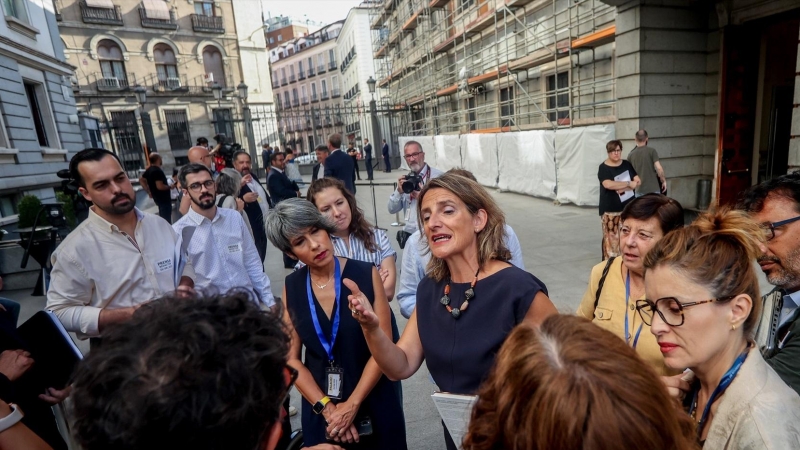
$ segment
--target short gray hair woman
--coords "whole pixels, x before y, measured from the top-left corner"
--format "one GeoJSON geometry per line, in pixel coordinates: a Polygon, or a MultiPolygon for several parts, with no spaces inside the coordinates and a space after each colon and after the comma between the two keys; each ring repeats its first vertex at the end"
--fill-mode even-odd
{"type": "Polygon", "coordinates": [[[240,207],[237,201],[241,187],[242,175],[232,168],[225,168],[220,173],[216,180],[217,190],[216,202],[218,207],[226,208],[240,211],[246,225],[252,237],[253,234],[250,222],[244,209],[240,207]]]}
{"type": "Polygon", "coordinates": [[[314,204],[307,200],[300,198],[289,198],[278,203],[267,216],[265,222],[267,236],[271,243],[280,251],[286,253],[292,253],[292,240],[310,228],[320,228],[332,234],[336,229],[334,225],[324,216],[318,210],[314,204]]]}

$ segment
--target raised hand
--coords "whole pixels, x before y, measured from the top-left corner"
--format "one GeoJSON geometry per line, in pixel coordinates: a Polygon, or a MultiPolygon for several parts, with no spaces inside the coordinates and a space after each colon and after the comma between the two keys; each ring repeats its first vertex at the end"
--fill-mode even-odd
{"type": "Polygon", "coordinates": [[[361,292],[356,283],[349,279],[345,278],[343,282],[351,291],[351,295],[348,296],[349,305],[353,318],[357,320],[363,328],[370,329],[375,329],[379,327],[380,321],[378,317],[375,313],[369,301],[363,293],[361,292]]]}

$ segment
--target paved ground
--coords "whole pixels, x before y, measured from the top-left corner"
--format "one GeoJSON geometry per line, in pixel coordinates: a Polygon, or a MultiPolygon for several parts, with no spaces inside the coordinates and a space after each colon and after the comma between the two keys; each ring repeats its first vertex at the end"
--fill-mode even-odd
{"type": "MultiPolygon", "coordinates": [[[[600,258],[600,226],[596,208],[583,208],[570,205],[556,206],[550,201],[511,193],[491,192],[506,214],[506,221],[513,227],[522,245],[526,268],[546,284],[553,302],[563,314],[574,312],[586,287],[589,271],[600,258]]],[[[410,450],[444,449],[441,424],[430,397],[435,388],[429,379],[427,368],[423,365],[419,372],[403,383],[408,443],[410,450]]],[[[390,226],[396,216],[387,212],[386,205],[392,186],[383,185],[374,187],[377,209],[377,224],[387,229],[400,258],[402,253],[393,237],[398,228],[390,226]]],[[[269,246],[265,266],[276,296],[282,292],[284,278],[289,272],[282,267],[282,259],[277,250],[269,246]]],[[[9,291],[1,294],[22,303],[21,321],[25,320],[45,305],[44,297],[31,297],[28,291],[9,291]]],[[[371,190],[369,186],[358,186],[357,198],[368,219],[374,222],[371,190]]],[[[395,170],[390,174],[376,172],[376,183],[393,183],[403,172],[395,170]]],[[[397,305],[393,304],[401,332],[407,321],[400,315],[397,305]]],[[[292,397],[293,404],[299,407],[299,395],[295,392],[292,397]]],[[[78,342],[83,351],[89,351],[85,342],[78,342]]],[[[300,427],[298,414],[293,421],[295,428],[300,427]]]]}

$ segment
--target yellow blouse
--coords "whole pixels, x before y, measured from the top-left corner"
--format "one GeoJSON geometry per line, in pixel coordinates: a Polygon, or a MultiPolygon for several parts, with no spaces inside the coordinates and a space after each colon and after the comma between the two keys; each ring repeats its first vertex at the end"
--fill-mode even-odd
{"type": "MultiPolygon", "coordinates": [[[[618,257],[613,261],[606,278],[596,310],[594,308],[596,292],[606,261],[600,263],[593,267],[589,284],[576,314],[581,317],[592,319],[593,323],[624,339],[626,314],[625,293],[625,281],[622,275],[622,258],[618,257]]],[[[627,316],[629,339],[627,339],[628,345],[632,346],[638,331],[639,337],[635,351],[645,362],[653,367],[659,375],[673,375],[679,373],[666,367],[655,336],[650,331],[650,327],[643,323],[639,314],[635,309],[636,300],[645,299],[642,297],[629,300],[627,316]]]]}

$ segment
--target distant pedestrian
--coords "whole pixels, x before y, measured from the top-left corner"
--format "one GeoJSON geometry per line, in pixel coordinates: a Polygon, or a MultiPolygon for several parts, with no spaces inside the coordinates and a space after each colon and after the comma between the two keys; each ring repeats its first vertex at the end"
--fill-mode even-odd
{"type": "Polygon", "coordinates": [[[361,180],[359,167],[358,165],[359,153],[358,149],[355,148],[352,142],[348,145],[347,153],[353,160],[355,172],[354,173],[355,178],[353,179],[361,180]]]}
{"type": "Polygon", "coordinates": [[[263,144],[262,149],[262,167],[264,167],[266,172],[269,172],[270,158],[272,151],[272,147],[268,144],[263,144]]]}
{"type": "Polygon", "coordinates": [[[326,160],[324,173],[325,177],[332,177],[341,180],[349,191],[354,194],[356,192],[353,160],[349,157],[341,150],[342,138],[340,134],[336,133],[329,136],[328,143],[330,154],[326,160]]]}
{"type": "Polygon", "coordinates": [[[385,166],[385,170],[383,170],[387,173],[391,172],[391,168],[390,153],[389,145],[387,143],[385,139],[383,139],[382,154],[384,161],[385,166]]]}
{"type": "Polygon", "coordinates": [[[624,208],[634,197],[634,191],[641,183],[637,173],[630,162],[622,159],[622,146],[620,140],[613,140],[607,143],[608,158],[599,166],[598,175],[600,185],[599,211],[603,230],[602,253],[602,260],[619,255],[619,230],[620,214],[624,208]]]}
{"type": "Polygon", "coordinates": [[[667,190],[664,171],[659,161],[659,157],[657,151],[653,148],[648,146],[648,135],[645,129],[640,129],[635,135],[636,146],[629,154],[627,159],[633,166],[641,180],[641,185],[636,191],[636,197],[650,193],[659,193],[666,194],[667,190]]]}
{"type": "Polygon", "coordinates": [[[372,165],[373,154],[372,151],[372,146],[368,139],[364,139],[365,144],[363,150],[367,175],[367,180],[373,180],[373,171],[374,167],[372,165]]]}
{"type": "Polygon", "coordinates": [[[324,177],[324,172],[325,168],[324,165],[330,151],[326,145],[320,144],[315,148],[315,152],[318,163],[313,167],[312,172],[312,182],[324,177]]]}
{"type": "Polygon", "coordinates": [[[265,218],[269,211],[270,201],[269,196],[257,177],[252,171],[250,156],[246,151],[238,151],[233,156],[234,169],[242,175],[241,189],[239,192],[239,198],[244,201],[244,209],[250,222],[252,232],[259,255],[263,261],[266,255],[267,243],[266,233],[264,228],[265,218]]]}
{"type": "MultiPolygon", "coordinates": [[[[272,154],[271,170],[267,178],[267,184],[270,195],[275,205],[289,198],[296,198],[300,196],[300,190],[296,183],[289,179],[284,171],[287,164],[283,153],[277,152],[272,154]]],[[[284,252],[282,252],[284,268],[290,269],[295,266],[297,261],[284,252]]]]}
{"type": "Polygon", "coordinates": [[[154,152],[149,155],[150,166],[141,176],[139,180],[141,186],[153,200],[158,208],[158,215],[163,218],[169,223],[172,224],[172,206],[171,189],[167,178],[162,169],[162,159],[159,154],[154,152]]]}

